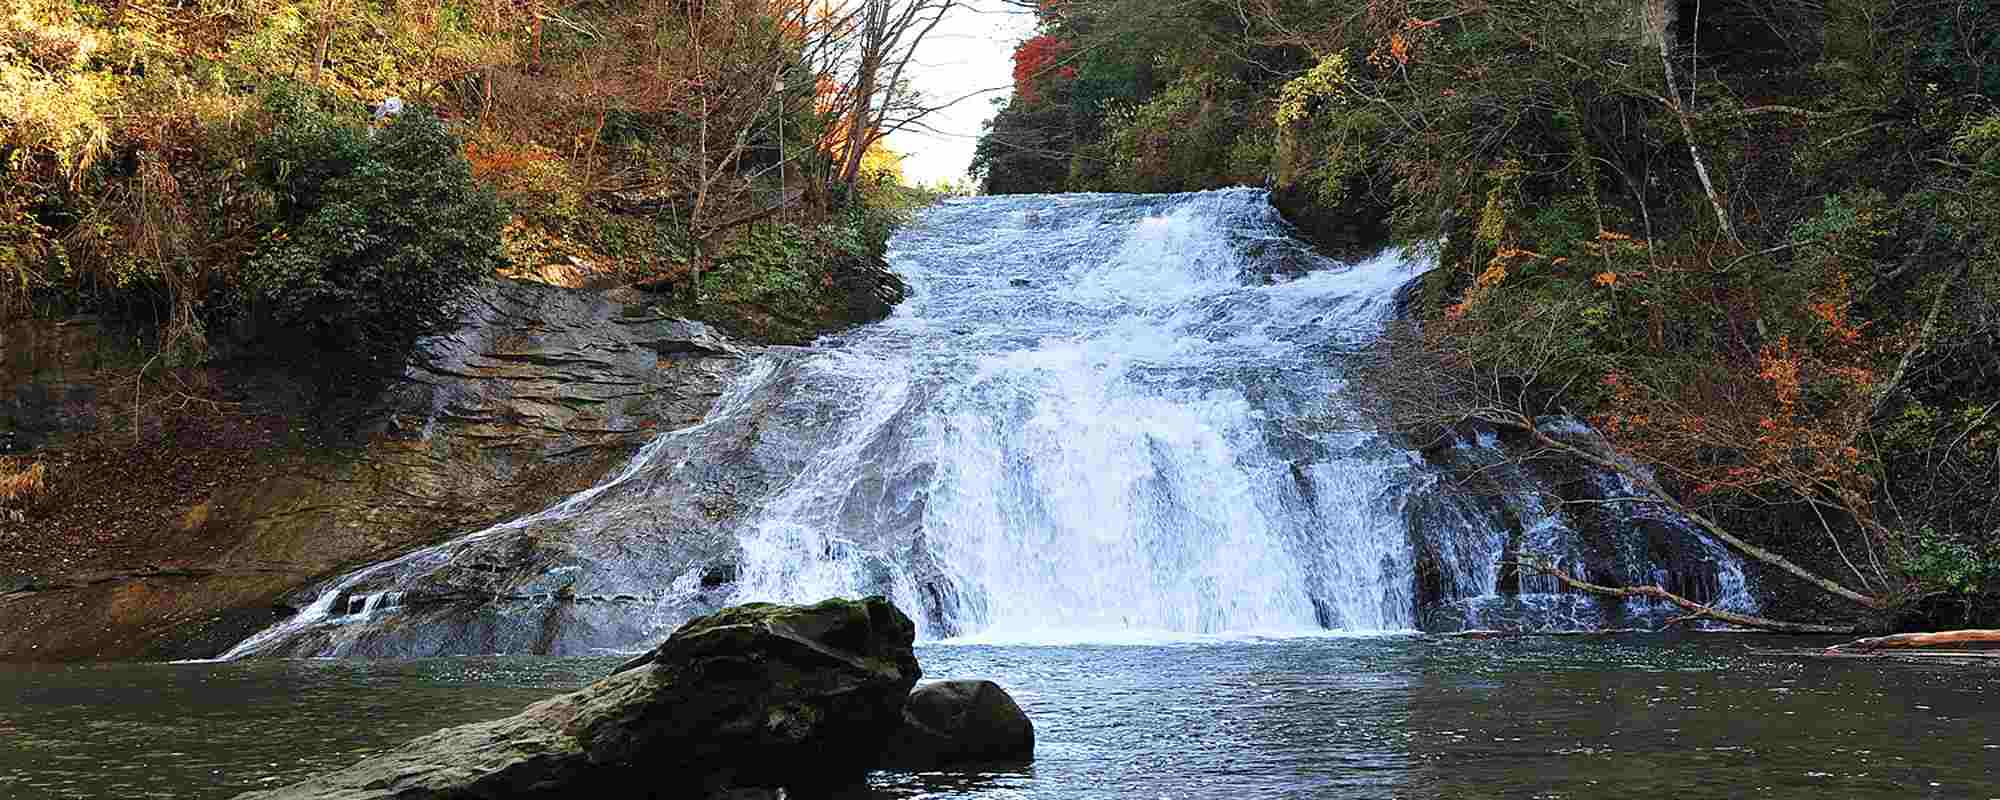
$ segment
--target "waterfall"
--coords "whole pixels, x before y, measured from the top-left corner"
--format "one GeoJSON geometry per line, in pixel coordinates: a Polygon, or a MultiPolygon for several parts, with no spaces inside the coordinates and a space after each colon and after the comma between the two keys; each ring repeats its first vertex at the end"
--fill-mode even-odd
{"type": "MultiPolygon", "coordinates": [[[[419,655],[498,652],[566,653],[639,648],[691,616],[737,601],[815,601],[831,595],[888,594],[914,615],[927,638],[1112,641],[1165,636],[1397,631],[1418,628],[1421,606],[1475,607],[1501,592],[1494,572],[1508,538],[1489,508],[1455,497],[1435,467],[1395,439],[1360,426],[1343,385],[1347,355],[1370,344],[1393,311],[1395,291],[1422,271],[1393,251],[1357,264],[1336,264],[1294,240],[1261,191],[1244,189],[1177,195],[1066,195],[955,199],[929,209],[893,241],[889,260],[913,291],[888,319],[800,348],[769,348],[751,362],[700,425],[659,435],[616,476],[545,511],[340,577],[313,589],[302,611],[225,655],[419,655]],[[1453,590],[1438,599],[1419,596],[1419,549],[1449,539],[1453,590]]],[[[1560,540],[1561,514],[1544,508],[1532,524],[1560,540]]]]}
{"type": "Polygon", "coordinates": [[[776,498],[742,536],[742,580],[735,599],[803,600],[887,585],[906,607],[926,608],[931,635],[1116,637],[1152,633],[1297,632],[1328,627],[1369,631],[1411,628],[1408,537],[1385,492],[1410,466],[1408,455],[1373,436],[1354,434],[1340,403],[1340,350],[1369,341],[1389,311],[1394,290],[1417,273],[1393,255],[1346,267],[1324,261],[1291,241],[1261,193],[1248,190],[1169,197],[1093,196],[983,199],[946,204],[898,239],[890,256],[915,291],[894,317],[814,356],[809,370],[868,375],[893,387],[850,427],[855,432],[776,498]],[[1282,257],[1296,270],[1273,279],[1262,271],[1282,257]],[[897,547],[921,548],[915,555],[870,560],[897,547]],[[900,525],[895,542],[880,545],[882,530],[900,525]]]}

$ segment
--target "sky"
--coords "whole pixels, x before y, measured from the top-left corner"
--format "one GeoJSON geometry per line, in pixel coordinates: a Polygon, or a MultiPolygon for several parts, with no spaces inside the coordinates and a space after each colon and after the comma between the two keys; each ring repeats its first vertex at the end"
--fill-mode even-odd
{"type": "Polygon", "coordinates": [[[912,84],[932,102],[957,98],[984,89],[998,89],[970,97],[925,119],[935,133],[909,129],[890,134],[889,147],[905,156],[903,167],[907,180],[924,185],[941,180],[963,180],[973,155],[982,123],[994,114],[989,98],[1007,96],[1011,91],[1011,55],[1017,43],[1031,34],[1032,16],[1022,13],[1005,11],[998,0],[968,0],[966,7],[953,9],[944,21],[921,43],[909,71],[916,74],[912,84]]]}

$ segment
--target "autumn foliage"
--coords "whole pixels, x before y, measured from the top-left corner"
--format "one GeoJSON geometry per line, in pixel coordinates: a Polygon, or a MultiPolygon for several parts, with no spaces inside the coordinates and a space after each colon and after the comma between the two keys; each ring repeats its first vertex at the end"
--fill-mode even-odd
{"type": "Polygon", "coordinates": [[[45,465],[39,462],[30,462],[12,457],[0,457],[0,505],[28,502],[46,491],[47,470],[45,465]]]}
{"type": "Polygon", "coordinates": [[[1073,44],[1048,33],[1022,41],[1013,54],[1013,82],[1016,95],[1026,102],[1039,101],[1041,87],[1052,78],[1068,79],[1076,77],[1076,69],[1072,66],[1053,67],[1073,51],[1073,44]]]}

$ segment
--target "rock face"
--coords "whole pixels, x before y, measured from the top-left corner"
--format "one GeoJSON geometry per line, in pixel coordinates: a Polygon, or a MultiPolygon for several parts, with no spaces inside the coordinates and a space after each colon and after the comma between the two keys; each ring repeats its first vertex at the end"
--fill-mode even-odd
{"type": "Polygon", "coordinates": [[[1271,203],[1293,227],[1298,237],[1312,243],[1328,255],[1345,260],[1358,260],[1377,253],[1389,240],[1387,209],[1372,201],[1368,192],[1347,192],[1348,201],[1338,206],[1328,206],[1322,203],[1312,190],[1299,184],[1289,176],[1279,176],[1278,187],[1270,195],[1271,203]]]}
{"type": "Polygon", "coordinates": [[[782,787],[798,798],[858,784],[900,722],[905,699],[921,673],[912,651],[914,623],[886,600],[877,597],[859,601],[833,600],[809,607],[751,605],[732,608],[690,622],[650,653],[587,688],[533,705],[515,717],[441,731],[349,767],[286,788],[243,795],[238,800],[419,800],[580,797],[701,798],[761,787],[782,787]]]}
{"type": "Polygon", "coordinates": [[[0,454],[31,450],[67,432],[95,430],[99,425],[99,387],[89,379],[85,367],[119,355],[118,332],[92,316],[45,323],[17,322],[0,328],[0,349],[8,357],[0,362],[0,454]]]}
{"type": "MultiPolygon", "coordinates": [[[[315,596],[325,598],[324,585],[291,596],[290,603],[306,611],[286,621],[287,627],[237,653],[247,657],[421,657],[497,653],[584,654],[657,640],[678,624],[735,602],[745,581],[776,579],[768,574],[746,574],[741,541],[773,494],[804,475],[813,455],[844,444],[839,426],[795,424],[853,413],[855,404],[868,401],[801,368],[816,352],[772,347],[699,424],[656,438],[611,480],[551,512],[515,517],[505,525],[437,545],[340,577],[331,591],[347,597],[334,614],[314,618],[315,596]]],[[[882,536],[902,535],[917,519],[868,517],[846,514],[841,523],[882,536]]],[[[857,493],[887,491],[871,467],[853,472],[857,493]]],[[[892,591],[886,579],[858,594],[892,591]]],[[[898,431],[892,421],[878,435],[892,441],[898,431]]],[[[854,540],[873,547],[877,541],[852,534],[854,540]]],[[[921,505],[905,513],[920,518],[921,505]]]]}
{"type": "Polygon", "coordinates": [[[904,711],[904,725],[891,742],[881,764],[886,767],[911,770],[929,770],[957,764],[1028,762],[1034,757],[1034,729],[1031,721],[1004,689],[989,680],[940,682],[923,687],[911,695],[904,711]]]}
{"type": "MultiPolygon", "coordinates": [[[[1575,461],[1541,457],[1538,446],[1522,435],[1470,424],[1448,431],[1420,455],[1439,472],[1428,478],[1447,488],[1419,493],[1406,515],[1415,554],[1416,599],[1421,628],[1435,632],[1489,629],[1516,631],[1657,627],[1680,612],[1662,604],[1614,601],[1566,591],[1552,578],[1510,565],[1525,558],[1550,559],[1570,571],[1610,585],[1656,584],[1700,602],[1746,611],[1756,602],[1741,563],[1718,544],[1704,540],[1691,524],[1652,504],[1616,502],[1638,493],[1614,473],[1575,461]]],[[[1602,439],[1580,423],[1551,417],[1543,420],[1544,429],[1595,448],[1602,439]]]]}
{"type": "MultiPolygon", "coordinates": [[[[504,280],[484,287],[470,300],[455,330],[424,340],[408,367],[379,386],[342,386],[306,371],[232,360],[210,370],[218,392],[241,402],[246,412],[287,421],[300,440],[256,455],[269,460],[253,480],[199,488],[187,508],[161,509],[162,521],[140,551],[66,564],[10,556],[0,534],[0,588],[0,661],[209,657],[300,607],[299,589],[343,571],[536,511],[609,475],[660,432],[699,423],[746,361],[746,352],[702,324],[667,317],[643,292],[567,289],[504,280]]],[[[0,371],[0,443],[30,449],[90,435],[93,428],[124,424],[121,410],[105,407],[101,390],[129,357],[100,352],[115,338],[94,323],[24,323],[8,332],[10,359],[0,371]]],[[[459,649],[492,653],[491,642],[471,641],[459,649]]]]}

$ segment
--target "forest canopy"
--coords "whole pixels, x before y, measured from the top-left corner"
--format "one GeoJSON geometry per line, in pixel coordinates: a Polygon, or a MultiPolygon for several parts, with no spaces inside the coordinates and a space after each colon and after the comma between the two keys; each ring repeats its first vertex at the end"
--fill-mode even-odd
{"type": "Polygon", "coordinates": [[[891,222],[909,203],[883,136],[927,111],[900,74],[915,46],[952,0],[626,0],[619,2],[336,0],[237,0],[191,3],[150,0],[5,0],[0,15],[0,317],[101,310],[146,323],[153,346],[171,364],[201,363],[218,333],[342,350],[362,347],[393,355],[412,336],[450,317],[448,301],[495,271],[568,285],[634,283],[670,289],[682,304],[751,302],[783,308],[810,307],[829,269],[878,257],[891,222]]]}

